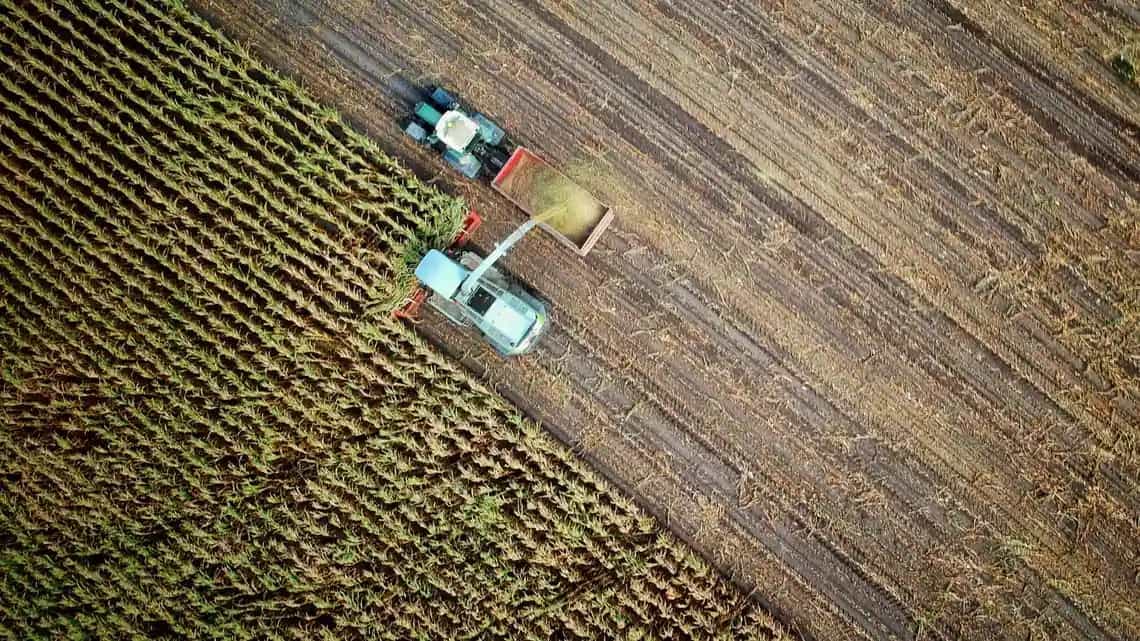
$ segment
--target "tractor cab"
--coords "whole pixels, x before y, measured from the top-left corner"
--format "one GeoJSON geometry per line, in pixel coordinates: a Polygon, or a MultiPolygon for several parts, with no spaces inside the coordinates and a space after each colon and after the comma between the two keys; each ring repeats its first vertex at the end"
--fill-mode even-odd
{"type": "Polygon", "coordinates": [[[451,110],[442,114],[436,124],[434,134],[438,141],[443,143],[449,149],[465,152],[479,134],[479,124],[472,118],[457,110],[451,110]]]}

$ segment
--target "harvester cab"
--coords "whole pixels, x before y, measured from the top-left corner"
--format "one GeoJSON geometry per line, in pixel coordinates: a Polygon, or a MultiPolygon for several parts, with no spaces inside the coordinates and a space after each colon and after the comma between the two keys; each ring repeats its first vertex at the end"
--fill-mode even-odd
{"type": "Polygon", "coordinates": [[[488,176],[495,176],[507,162],[511,149],[503,129],[486,117],[463,106],[457,98],[443,88],[435,87],[427,94],[427,99],[416,103],[412,115],[404,127],[405,133],[418,143],[432,147],[442,154],[446,162],[468,178],[476,178],[482,173],[488,176]]]}

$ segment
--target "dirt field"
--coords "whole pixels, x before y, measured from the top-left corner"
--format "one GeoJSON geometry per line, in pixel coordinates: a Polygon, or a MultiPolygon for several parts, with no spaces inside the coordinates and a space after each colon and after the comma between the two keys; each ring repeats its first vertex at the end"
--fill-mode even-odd
{"type": "Polygon", "coordinates": [[[807,638],[1140,639],[1140,222],[1140,91],[1116,78],[1106,61],[1140,28],[1140,13],[1129,2],[1042,0],[1029,7],[988,1],[746,2],[445,2],[278,0],[200,0],[195,3],[223,28],[350,115],[358,125],[419,170],[466,194],[487,218],[481,240],[488,243],[522,221],[522,215],[484,185],[461,184],[436,158],[403,142],[397,124],[416,85],[441,81],[493,116],[521,142],[559,163],[585,162],[610,177],[597,186],[618,210],[618,219],[588,259],[578,259],[548,237],[533,236],[516,248],[508,266],[554,303],[555,328],[536,355],[506,363],[478,342],[429,318],[421,328],[593,462],[807,638]]]}

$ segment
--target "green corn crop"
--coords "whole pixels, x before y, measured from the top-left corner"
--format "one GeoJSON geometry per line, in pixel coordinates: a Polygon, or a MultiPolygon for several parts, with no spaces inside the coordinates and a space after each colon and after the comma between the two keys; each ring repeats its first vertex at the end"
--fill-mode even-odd
{"type": "Polygon", "coordinates": [[[113,0],[0,0],[0,339],[0,638],[440,639],[445,638],[778,638],[782,631],[636,507],[596,478],[571,454],[389,315],[415,285],[408,265],[454,236],[466,211],[463,203],[421,183],[375,145],[176,2],[113,0]]]}

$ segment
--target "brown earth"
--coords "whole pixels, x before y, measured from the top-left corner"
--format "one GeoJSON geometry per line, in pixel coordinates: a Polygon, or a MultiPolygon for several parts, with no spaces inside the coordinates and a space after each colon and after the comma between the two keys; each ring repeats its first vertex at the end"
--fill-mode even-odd
{"type": "Polygon", "coordinates": [[[806,638],[1136,639],[1140,628],[1140,92],[1115,77],[1106,61],[1140,28],[1140,11],[1125,1],[1004,3],[951,0],[840,2],[459,1],[198,0],[194,3],[228,32],[291,74],[416,168],[463,192],[487,219],[477,243],[487,247],[524,218],[485,184],[462,183],[432,155],[403,141],[398,124],[419,86],[438,82],[454,89],[552,162],[604,166],[599,192],[619,216],[589,257],[581,260],[547,236],[531,235],[508,258],[508,267],[553,303],[555,326],[536,354],[509,362],[430,315],[421,328],[638,499],[806,638]]]}

